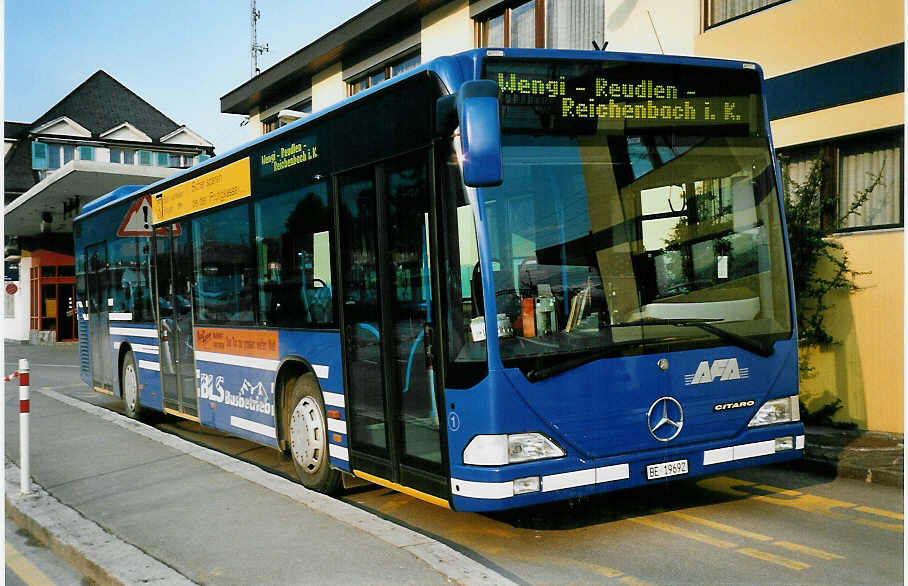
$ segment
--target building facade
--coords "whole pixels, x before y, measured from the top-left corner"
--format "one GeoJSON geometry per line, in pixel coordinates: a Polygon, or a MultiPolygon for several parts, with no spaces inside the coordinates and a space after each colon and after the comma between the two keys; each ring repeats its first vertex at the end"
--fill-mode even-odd
{"type": "Polygon", "coordinates": [[[830,315],[831,332],[840,343],[812,351],[809,357],[816,375],[803,381],[802,391],[809,410],[841,400],[843,408],[836,417],[865,429],[903,433],[903,306],[904,212],[903,208],[904,60],[904,6],[901,0],[880,0],[866,5],[846,0],[625,0],[621,2],[601,0],[460,0],[448,1],[384,0],[221,97],[221,112],[247,115],[252,138],[311,112],[319,110],[436,57],[478,47],[534,47],[591,49],[608,41],[607,50],[704,56],[754,61],[763,67],[775,146],[794,180],[802,179],[814,159],[827,162],[830,189],[836,189],[839,210],[845,211],[873,174],[881,178],[867,202],[843,223],[830,213],[829,236],[842,244],[860,278],[861,292],[835,297],[830,315]]]}
{"type": "Polygon", "coordinates": [[[774,144],[794,181],[803,181],[813,161],[825,161],[827,189],[833,190],[838,206],[823,219],[828,235],[842,246],[858,276],[859,292],[838,294],[827,300],[832,307],[827,313],[828,330],[837,343],[810,350],[807,357],[813,373],[802,381],[802,399],[812,411],[841,399],[842,408],[835,418],[866,429],[903,433],[904,387],[904,150],[904,4],[902,0],[879,0],[866,4],[840,0],[737,1],[709,0],[703,11],[702,32],[695,38],[696,55],[751,60],[761,64],[765,77],[774,144]],[[864,204],[842,221],[858,194],[878,177],[880,181],[864,204]]]}
{"type": "Polygon", "coordinates": [[[176,123],[104,71],[99,70],[32,123],[6,122],[4,136],[4,197],[5,247],[4,338],[8,340],[64,341],[76,339],[74,303],[75,271],[73,253],[72,222],[82,205],[124,184],[149,184],[214,155],[213,145],[186,126],[176,123]]]}

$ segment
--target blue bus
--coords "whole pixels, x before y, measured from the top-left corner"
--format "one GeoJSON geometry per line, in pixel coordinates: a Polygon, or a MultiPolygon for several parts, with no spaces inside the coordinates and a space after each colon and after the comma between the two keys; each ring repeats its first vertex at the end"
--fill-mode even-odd
{"type": "Polygon", "coordinates": [[[130,417],[157,411],[188,419],[287,452],[306,487],[333,494],[358,477],[461,512],[505,509],[794,459],[804,452],[804,432],[798,412],[798,367],[792,284],[778,168],[769,132],[760,68],[749,62],[586,51],[481,49],[439,59],[150,186],[125,186],[84,206],[74,225],[82,379],[98,391],[122,397],[130,417]]]}

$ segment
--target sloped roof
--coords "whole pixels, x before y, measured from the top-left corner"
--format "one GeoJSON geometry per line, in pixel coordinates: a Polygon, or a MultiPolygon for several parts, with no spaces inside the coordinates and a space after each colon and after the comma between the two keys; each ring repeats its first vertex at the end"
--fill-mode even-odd
{"type": "Polygon", "coordinates": [[[25,136],[32,124],[28,123],[5,121],[4,124],[4,138],[18,140],[25,136]]]}
{"type": "MultiPolygon", "coordinates": [[[[4,189],[7,194],[23,193],[36,183],[35,174],[31,167],[31,159],[30,142],[25,140],[18,140],[11,148],[5,157],[4,166],[4,189]]],[[[4,205],[9,202],[4,200],[4,205]]]]}
{"type": "Polygon", "coordinates": [[[155,141],[177,129],[179,125],[104,71],[98,70],[32,124],[33,128],[61,117],[66,116],[88,129],[96,137],[102,133],[124,122],[129,122],[144,132],[155,141]]]}

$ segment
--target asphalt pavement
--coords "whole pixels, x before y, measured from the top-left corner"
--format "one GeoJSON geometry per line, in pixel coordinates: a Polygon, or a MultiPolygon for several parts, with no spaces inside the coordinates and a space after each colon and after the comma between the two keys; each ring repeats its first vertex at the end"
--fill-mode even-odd
{"type": "MultiPolygon", "coordinates": [[[[319,584],[446,584],[509,584],[509,577],[468,557],[429,536],[405,528],[349,504],[313,492],[280,476],[58,392],[79,385],[75,346],[6,346],[6,374],[13,371],[18,357],[27,356],[32,361],[31,466],[33,492],[19,494],[18,385],[6,383],[5,424],[7,515],[87,576],[100,583],[319,584]],[[61,367],[42,373],[40,364],[52,364],[61,367]]],[[[808,428],[806,458],[800,465],[869,481],[903,486],[903,436],[865,433],[808,428]]]]}

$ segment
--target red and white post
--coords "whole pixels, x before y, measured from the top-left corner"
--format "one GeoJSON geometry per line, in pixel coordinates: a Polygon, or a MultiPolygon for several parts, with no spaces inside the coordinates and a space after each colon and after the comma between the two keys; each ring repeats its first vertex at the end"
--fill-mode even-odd
{"type": "Polygon", "coordinates": [[[29,392],[29,365],[27,359],[20,359],[18,370],[19,386],[20,408],[19,434],[20,444],[20,494],[26,494],[30,492],[29,435],[29,413],[30,409],[29,392]]]}

